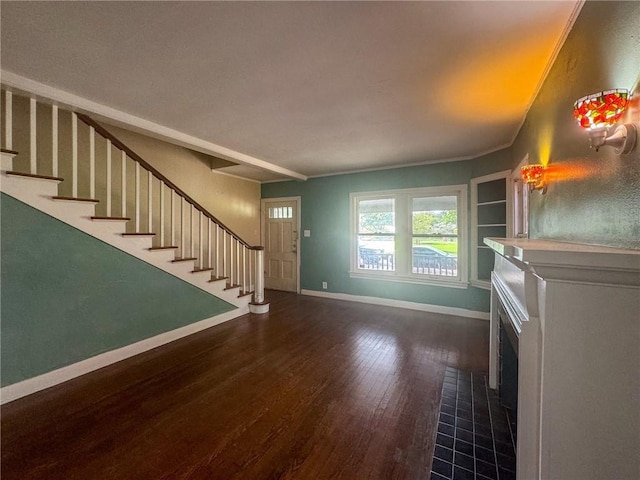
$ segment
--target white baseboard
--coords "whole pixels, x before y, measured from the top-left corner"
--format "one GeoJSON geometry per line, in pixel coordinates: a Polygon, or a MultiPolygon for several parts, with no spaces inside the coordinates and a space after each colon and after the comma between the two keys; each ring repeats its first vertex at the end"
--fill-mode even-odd
{"type": "Polygon", "coordinates": [[[248,305],[237,309],[175,329],[99,355],[81,361],[11,385],[6,386],[0,389],[0,404],[4,404],[75,378],[142,353],[203,330],[249,313],[248,305]]]}
{"type": "Polygon", "coordinates": [[[376,297],[362,296],[340,293],[336,293],[302,289],[301,294],[305,295],[370,304],[395,307],[441,314],[451,315],[468,318],[472,318],[489,321],[489,312],[476,311],[460,308],[435,305],[392,299],[376,297]]]}

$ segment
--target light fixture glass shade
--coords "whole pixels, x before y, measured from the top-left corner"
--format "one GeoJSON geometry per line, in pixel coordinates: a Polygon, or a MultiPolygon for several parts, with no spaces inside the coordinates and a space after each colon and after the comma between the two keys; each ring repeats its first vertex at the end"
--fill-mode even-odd
{"type": "Polygon", "coordinates": [[[583,97],[576,101],[574,105],[574,116],[580,125],[586,129],[598,129],[611,126],[620,118],[628,104],[628,91],[625,89],[616,89],[601,92],[583,97]]]}
{"type": "Polygon", "coordinates": [[[542,188],[544,181],[544,175],[545,169],[544,165],[540,164],[532,164],[521,167],[521,177],[524,183],[530,186],[530,188],[535,189],[542,188]]]}

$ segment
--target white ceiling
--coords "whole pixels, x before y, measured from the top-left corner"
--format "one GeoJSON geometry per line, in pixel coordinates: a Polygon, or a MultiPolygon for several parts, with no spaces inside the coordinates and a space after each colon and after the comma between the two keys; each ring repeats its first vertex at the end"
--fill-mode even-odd
{"type": "Polygon", "coordinates": [[[238,167],[240,174],[263,181],[287,176],[269,171],[271,165],[309,176],[468,158],[507,146],[513,141],[541,82],[581,3],[577,1],[419,2],[1,2],[2,71],[23,76],[195,138],[194,148],[245,164],[255,158],[268,162],[265,169],[238,167]]]}

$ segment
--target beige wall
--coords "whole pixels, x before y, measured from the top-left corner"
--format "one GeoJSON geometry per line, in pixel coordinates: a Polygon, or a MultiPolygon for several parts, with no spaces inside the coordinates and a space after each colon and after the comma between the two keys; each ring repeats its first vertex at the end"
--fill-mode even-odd
{"type": "Polygon", "coordinates": [[[251,245],[260,245],[260,184],[210,171],[210,162],[215,159],[204,154],[116,127],[104,124],[106,129],[185,192],[251,245]]]}
{"type": "MultiPolygon", "coordinates": [[[[573,117],[573,103],[580,97],[607,89],[619,88],[634,89],[640,79],[640,2],[586,2],[528,114],[525,122],[512,148],[512,163],[514,167],[528,154],[530,163],[547,163],[550,170],[547,195],[532,194],[530,229],[531,237],[640,249],[640,146],[629,156],[616,155],[611,147],[601,148],[599,152],[590,149],[587,132],[578,126],[573,117]]],[[[626,120],[640,122],[640,92],[636,92],[634,112],[628,111],[626,120]]]]}

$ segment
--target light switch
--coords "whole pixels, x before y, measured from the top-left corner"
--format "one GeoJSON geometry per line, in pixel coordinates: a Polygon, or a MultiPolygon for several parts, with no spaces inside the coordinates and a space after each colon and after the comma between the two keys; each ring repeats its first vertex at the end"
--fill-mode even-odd
{"type": "Polygon", "coordinates": [[[304,230],[303,233],[304,237],[310,237],[311,235],[311,234],[310,230],[304,230]]]}

